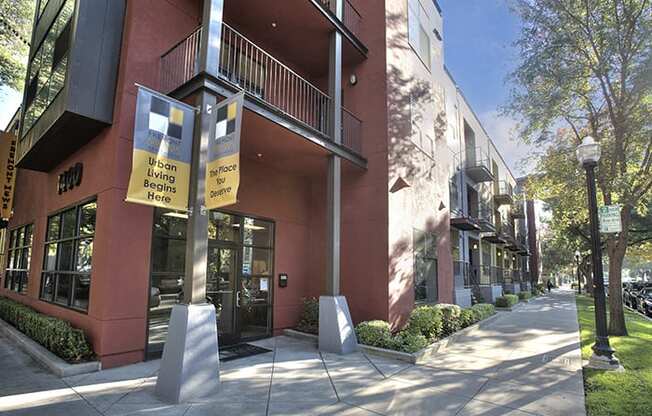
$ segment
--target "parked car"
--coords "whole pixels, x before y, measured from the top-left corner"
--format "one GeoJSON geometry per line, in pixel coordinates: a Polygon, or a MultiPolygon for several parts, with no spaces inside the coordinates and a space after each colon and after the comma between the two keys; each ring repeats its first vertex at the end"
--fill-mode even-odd
{"type": "Polygon", "coordinates": [[[623,302],[628,306],[635,309],[637,304],[637,298],[636,298],[638,291],[642,289],[648,285],[652,285],[652,284],[643,282],[632,282],[625,285],[627,285],[623,292],[623,302]]]}
{"type": "Polygon", "coordinates": [[[637,303],[636,308],[642,313],[646,315],[652,315],[652,285],[644,288],[637,292],[637,303]]]}

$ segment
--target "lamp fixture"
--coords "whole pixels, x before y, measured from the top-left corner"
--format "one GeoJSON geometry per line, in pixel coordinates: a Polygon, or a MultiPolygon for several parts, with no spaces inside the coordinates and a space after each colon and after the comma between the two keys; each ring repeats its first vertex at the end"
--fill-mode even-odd
{"type": "Polygon", "coordinates": [[[350,84],[352,85],[356,85],[358,81],[356,74],[351,74],[349,80],[350,84]]]}
{"type": "Polygon", "coordinates": [[[589,136],[586,136],[576,150],[576,154],[577,158],[581,165],[592,164],[596,164],[599,162],[601,154],[601,148],[599,143],[595,141],[593,137],[589,136]]]}

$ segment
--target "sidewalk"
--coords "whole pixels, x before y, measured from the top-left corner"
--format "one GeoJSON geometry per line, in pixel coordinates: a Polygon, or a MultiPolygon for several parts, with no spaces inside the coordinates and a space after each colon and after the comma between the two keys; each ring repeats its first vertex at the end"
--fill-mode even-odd
{"type": "Polygon", "coordinates": [[[585,414],[577,318],[572,292],[560,290],[548,296],[534,300],[513,312],[506,312],[486,326],[465,335],[440,355],[423,365],[414,365],[360,353],[343,356],[319,353],[312,344],[285,337],[278,337],[257,342],[260,346],[271,348],[272,352],[222,364],[222,391],[218,396],[191,404],[171,405],[158,401],[154,395],[158,360],[61,380],[46,373],[33,361],[0,336],[0,413],[8,415],[186,415],[411,415],[581,415],[585,414]]]}

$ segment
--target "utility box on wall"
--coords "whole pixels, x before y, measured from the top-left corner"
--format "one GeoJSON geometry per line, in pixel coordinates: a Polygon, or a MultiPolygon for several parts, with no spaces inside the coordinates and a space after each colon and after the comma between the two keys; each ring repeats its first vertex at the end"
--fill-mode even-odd
{"type": "Polygon", "coordinates": [[[125,0],[39,0],[37,5],[23,99],[23,115],[18,145],[17,167],[47,172],[94,137],[102,129],[112,123],[114,102],[125,10],[125,0]]]}

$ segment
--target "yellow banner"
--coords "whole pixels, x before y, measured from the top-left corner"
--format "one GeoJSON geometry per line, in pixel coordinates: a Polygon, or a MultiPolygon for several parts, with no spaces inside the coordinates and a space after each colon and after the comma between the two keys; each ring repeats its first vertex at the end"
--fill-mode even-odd
{"type": "Polygon", "coordinates": [[[137,101],[134,134],[134,144],[131,174],[128,187],[126,201],[182,211],[187,211],[188,207],[191,153],[194,123],[194,108],[139,85],[137,101]]]}
{"type": "Polygon", "coordinates": [[[134,148],[131,174],[126,201],[145,204],[159,207],[177,210],[187,210],[190,173],[190,165],[185,163],[161,157],[155,154],[134,148]]]}
{"type": "Polygon", "coordinates": [[[244,97],[244,91],[218,103],[215,112],[215,135],[209,139],[206,172],[205,195],[205,204],[207,209],[216,209],[236,203],[240,180],[240,145],[241,125],[244,97]]]}
{"type": "Polygon", "coordinates": [[[7,132],[0,132],[0,180],[2,183],[2,195],[0,207],[0,218],[7,220],[12,216],[13,202],[16,174],[15,162],[17,146],[17,140],[15,135],[7,132]]]}

